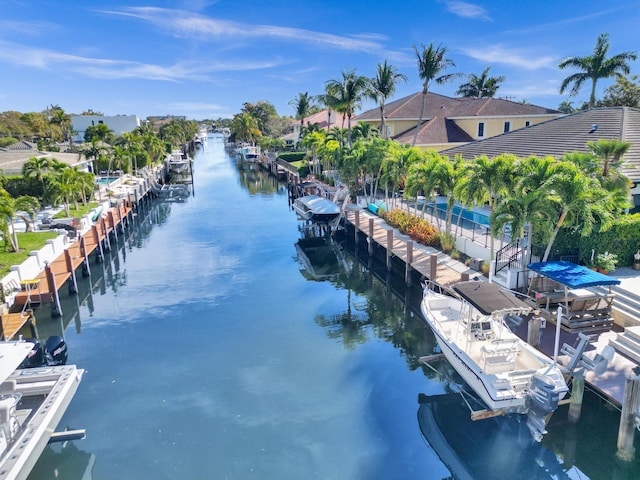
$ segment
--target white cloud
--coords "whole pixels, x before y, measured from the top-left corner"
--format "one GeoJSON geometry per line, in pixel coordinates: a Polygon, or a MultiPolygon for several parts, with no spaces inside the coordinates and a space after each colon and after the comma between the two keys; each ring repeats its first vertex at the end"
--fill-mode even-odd
{"type": "Polygon", "coordinates": [[[461,48],[460,50],[465,54],[475,59],[491,64],[504,64],[528,70],[536,70],[542,68],[557,68],[557,59],[551,56],[537,56],[531,51],[527,51],[519,49],[507,48],[499,44],[491,46],[485,46],[481,48],[461,48]]]}
{"type": "Polygon", "coordinates": [[[487,12],[483,7],[470,3],[462,1],[457,1],[452,0],[444,2],[448,11],[458,16],[465,18],[475,18],[485,20],[491,20],[487,12]]]}
{"type": "Polygon", "coordinates": [[[136,18],[153,24],[179,37],[192,37],[202,41],[212,41],[223,38],[227,43],[230,39],[257,38],[268,38],[351,51],[358,51],[370,53],[379,52],[383,50],[382,40],[387,37],[369,33],[350,36],[342,36],[309,30],[271,25],[256,25],[246,24],[234,21],[216,19],[193,13],[169,9],[150,7],[127,7],[120,11],[102,11],[102,13],[136,18]]]}
{"type": "Polygon", "coordinates": [[[106,79],[117,79],[134,78],[150,80],[171,81],[196,80],[203,81],[211,81],[210,74],[216,72],[245,71],[273,68],[289,62],[280,58],[249,61],[221,62],[209,60],[197,63],[193,62],[178,62],[172,65],[166,66],[130,61],[87,57],[57,52],[45,49],[31,47],[0,41],[0,58],[12,64],[42,69],[62,68],[91,77],[106,79]]]}

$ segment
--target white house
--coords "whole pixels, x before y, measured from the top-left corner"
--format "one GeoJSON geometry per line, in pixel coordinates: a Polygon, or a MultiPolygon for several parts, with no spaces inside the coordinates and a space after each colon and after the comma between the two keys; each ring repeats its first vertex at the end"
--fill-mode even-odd
{"type": "Polygon", "coordinates": [[[99,116],[101,115],[71,115],[72,127],[74,133],[73,142],[83,142],[85,133],[87,127],[102,124],[106,125],[113,131],[116,136],[126,132],[130,132],[141,125],[140,119],[135,115],[99,116]]]}

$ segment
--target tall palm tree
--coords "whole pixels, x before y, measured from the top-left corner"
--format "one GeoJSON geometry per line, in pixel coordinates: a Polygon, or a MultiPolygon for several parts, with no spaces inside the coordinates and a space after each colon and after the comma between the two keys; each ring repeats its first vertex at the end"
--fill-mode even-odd
{"type": "Polygon", "coordinates": [[[407,77],[403,74],[398,73],[395,67],[388,64],[385,59],[384,63],[378,63],[376,76],[370,80],[370,89],[368,96],[379,104],[381,122],[380,125],[381,138],[387,138],[385,123],[384,111],[386,102],[395,92],[397,84],[402,81],[407,82],[407,77]]]}
{"type": "Polygon", "coordinates": [[[299,93],[298,94],[295,99],[288,103],[293,106],[295,110],[295,118],[300,121],[301,128],[304,124],[304,120],[309,114],[313,105],[312,98],[307,92],[299,93]]]}
{"type": "Polygon", "coordinates": [[[455,67],[455,63],[450,59],[446,57],[448,52],[447,48],[440,45],[435,46],[432,42],[427,48],[423,44],[420,51],[414,44],[413,48],[418,62],[418,69],[419,77],[423,82],[421,110],[412,145],[415,146],[419,130],[422,123],[424,113],[426,97],[432,82],[439,84],[443,84],[455,78],[458,74],[442,74],[446,69],[451,67],[455,67]]]}
{"type": "Polygon", "coordinates": [[[494,97],[501,83],[505,81],[505,77],[501,75],[493,77],[489,76],[490,65],[484,69],[480,76],[473,74],[468,75],[467,79],[467,83],[460,85],[456,93],[458,95],[465,97],[479,98],[494,97]]]}
{"type": "Polygon", "coordinates": [[[342,78],[328,80],[325,85],[327,103],[336,111],[343,114],[347,117],[347,127],[349,134],[349,144],[352,145],[351,132],[351,119],[356,109],[360,107],[362,99],[368,91],[369,83],[369,79],[363,76],[358,76],[354,70],[342,72],[342,78]]]}
{"type": "Polygon", "coordinates": [[[561,95],[572,84],[574,84],[569,95],[576,96],[585,82],[591,80],[591,90],[588,107],[593,108],[595,104],[595,93],[597,81],[600,79],[610,78],[622,74],[629,75],[630,71],[628,63],[630,61],[636,60],[637,56],[635,52],[625,52],[606,58],[609,48],[609,34],[602,33],[598,38],[592,55],[583,57],[569,57],[561,61],[558,65],[560,69],[571,67],[578,69],[580,71],[572,74],[563,80],[560,89],[561,95]]]}

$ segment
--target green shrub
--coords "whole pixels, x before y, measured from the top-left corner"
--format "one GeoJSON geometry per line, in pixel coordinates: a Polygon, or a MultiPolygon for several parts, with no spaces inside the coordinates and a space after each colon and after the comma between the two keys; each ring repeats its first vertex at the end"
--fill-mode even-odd
{"type": "Polygon", "coordinates": [[[426,221],[399,209],[395,209],[385,213],[381,208],[379,215],[391,226],[398,229],[401,233],[406,234],[415,241],[424,245],[437,247],[440,243],[440,237],[438,231],[426,221]]]}
{"type": "Polygon", "coordinates": [[[278,155],[278,159],[281,159],[290,163],[302,160],[306,157],[306,152],[283,152],[278,155]]]}

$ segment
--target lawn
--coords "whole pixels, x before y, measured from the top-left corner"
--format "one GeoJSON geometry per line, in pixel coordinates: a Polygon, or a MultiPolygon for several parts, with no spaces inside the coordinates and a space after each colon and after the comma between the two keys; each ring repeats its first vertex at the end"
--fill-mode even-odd
{"type": "Polygon", "coordinates": [[[8,274],[11,266],[20,264],[29,257],[29,252],[40,249],[46,244],[46,240],[54,238],[58,236],[58,232],[50,232],[23,232],[17,234],[19,248],[19,252],[11,252],[5,251],[5,247],[4,243],[0,243],[0,279],[8,274]]]}
{"type": "MultiPolygon", "coordinates": [[[[73,206],[70,207],[70,213],[69,217],[74,218],[78,218],[90,212],[91,209],[95,208],[100,204],[97,202],[92,202],[84,206],[80,204],[78,209],[73,208],[73,206]]],[[[67,216],[64,208],[58,212],[53,218],[66,218],[67,216]]]]}

